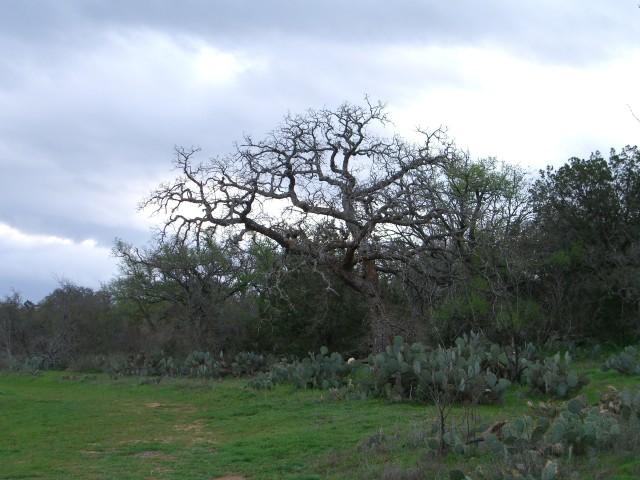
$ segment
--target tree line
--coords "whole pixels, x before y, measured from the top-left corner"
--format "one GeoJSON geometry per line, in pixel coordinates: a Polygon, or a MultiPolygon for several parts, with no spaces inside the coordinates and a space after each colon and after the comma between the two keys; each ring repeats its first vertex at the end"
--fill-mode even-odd
{"type": "Polygon", "coordinates": [[[557,170],[551,167],[531,177],[520,168],[491,159],[475,159],[455,146],[442,130],[420,132],[417,143],[388,133],[390,121],[382,105],[367,103],[290,115],[264,139],[244,138],[230,154],[202,161],[198,149],[176,149],[177,178],[154,191],[143,205],[157,209],[164,228],[145,249],[117,240],[114,250],[122,269],[118,278],[96,291],[71,284],[63,284],[36,305],[14,293],[0,302],[0,350],[5,358],[45,353],[61,366],[79,355],[160,351],[180,355],[193,350],[235,352],[245,350],[299,355],[326,345],[332,350],[357,355],[383,350],[395,334],[430,344],[445,343],[467,331],[482,331],[497,342],[520,344],[527,341],[544,342],[552,338],[622,342],[638,335],[640,316],[640,151],[629,145],[606,156],[597,151],[588,158],[572,158],[557,170]]]}

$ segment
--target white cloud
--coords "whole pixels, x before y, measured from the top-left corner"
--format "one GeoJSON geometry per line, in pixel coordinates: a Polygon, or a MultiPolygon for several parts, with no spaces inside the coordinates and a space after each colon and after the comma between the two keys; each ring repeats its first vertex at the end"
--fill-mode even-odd
{"type": "Polygon", "coordinates": [[[32,300],[38,300],[51,291],[56,282],[63,279],[85,286],[97,288],[116,274],[116,263],[109,248],[101,246],[93,239],[87,239],[80,242],[52,235],[30,234],[0,222],[0,291],[3,295],[11,290],[25,293],[32,300]]]}
{"type": "Polygon", "coordinates": [[[51,235],[32,235],[26,234],[15,228],[3,223],[0,223],[0,245],[7,247],[15,247],[23,249],[30,249],[43,246],[60,245],[73,245],[73,242],[69,239],[59,237],[51,235]]]}
{"type": "Polygon", "coordinates": [[[264,67],[264,60],[243,58],[241,56],[232,54],[215,48],[203,42],[199,42],[196,52],[192,59],[193,79],[197,85],[203,88],[228,84],[244,72],[251,69],[264,67]]]}
{"type": "Polygon", "coordinates": [[[640,69],[640,49],[629,49],[599,65],[572,65],[547,64],[517,57],[510,53],[492,48],[417,49],[406,55],[415,62],[440,62],[443,70],[465,80],[467,84],[427,86],[391,103],[398,126],[407,133],[418,125],[431,128],[444,124],[459,145],[469,148],[473,156],[497,156],[503,160],[536,169],[566,161],[570,156],[588,156],[591,151],[621,147],[640,138],[640,127],[628,110],[627,104],[640,106],[640,69]]]}

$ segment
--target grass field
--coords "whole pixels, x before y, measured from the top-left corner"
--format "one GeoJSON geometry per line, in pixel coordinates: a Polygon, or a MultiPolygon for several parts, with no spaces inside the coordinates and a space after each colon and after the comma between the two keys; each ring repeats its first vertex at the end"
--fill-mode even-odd
{"type": "MultiPolygon", "coordinates": [[[[433,471],[434,478],[448,478],[446,474],[452,466],[491,461],[485,458],[465,458],[429,459],[419,442],[400,442],[397,448],[365,449],[361,446],[377,432],[396,433],[402,438],[414,438],[432,422],[434,411],[429,407],[405,403],[393,404],[378,400],[334,400],[322,391],[299,391],[285,385],[270,391],[250,391],[243,379],[203,382],[193,380],[165,379],[156,384],[133,378],[113,380],[101,375],[87,375],[64,372],[49,372],[37,376],[0,373],[0,479],[218,479],[344,479],[393,478],[393,466],[407,468],[419,465],[433,471]]],[[[620,454],[590,461],[580,459],[575,468],[584,470],[583,478],[640,479],[640,459],[620,454]]],[[[620,387],[638,385],[637,379],[599,371],[595,365],[580,364],[592,381],[584,391],[594,403],[609,384],[620,387]]],[[[503,406],[479,407],[479,414],[487,421],[525,414],[527,396],[523,389],[512,388],[503,406]]]]}

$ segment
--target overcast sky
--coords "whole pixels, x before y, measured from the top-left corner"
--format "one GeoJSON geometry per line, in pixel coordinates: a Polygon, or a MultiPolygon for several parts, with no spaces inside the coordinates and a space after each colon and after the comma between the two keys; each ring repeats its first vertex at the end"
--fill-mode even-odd
{"type": "Polygon", "coordinates": [[[457,143],[476,157],[490,156],[534,170],[594,151],[638,143],[640,128],[627,106],[640,110],[640,11],[637,1],[565,0],[336,1],[205,0],[1,0],[0,9],[0,296],[15,290],[37,301],[64,279],[96,288],[117,272],[110,252],[115,236],[143,246],[157,220],[137,210],[137,204],[157,184],[172,177],[171,162],[174,145],[201,145],[205,156],[228,152],[244,132],[260,136],[275,126],[285,113],[348,102],[361,102],[365,94],[386,103],[399,133],[410,136],[416,127],[434,128],[444,124],[457,143]]]}

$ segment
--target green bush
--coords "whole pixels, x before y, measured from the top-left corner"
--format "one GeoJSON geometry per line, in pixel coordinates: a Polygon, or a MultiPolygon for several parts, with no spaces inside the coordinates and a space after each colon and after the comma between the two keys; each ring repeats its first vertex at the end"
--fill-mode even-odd
{"type": "MultiPolygon", "coordinates": [[[[180,369],[173,358],[161,352],[152,354],[141,353],[127,356],[121,355],[113,355],[109,357],[103,357],[104,364],[95,363],[94,367],[106,372],[114,377],[125,376],[151,376],[155,377],[176,376],[180,374],[180,369]]],[[[90,362],[83,365],[86,367],[92,364],[90,362]]],[[[89,362],[86,358],[84,362],[89,362]]],[[[98,356],[95,360],[99,360],[98,356]]],[[[79,364],[81,368],[83,364],[79,364]]]]}
{"type": "Polygon", "coordinates": [[[361,386],[375,396],[382,396],[399,399],[404,398],[414,399],[418,394],[419,376],[426,367],[430,353],[425,346],[419,343],[407,344],[402,337],[396,336],[391,346],[387,346],[384,352],[369,356],[368,362],[372,373],[368,380],[366,376],[361,383],[361,386]]]}
{"type": "Polygon", "coordinates": [[[436,392],[448,392],[454,402],[489,403],[495,403],[501,401],[504,393],[511,383],[506,379],[500,378],[489,370],[482,370],[482,355],[472,349],[467,349],[465,342],[457,342],[456,346],[448,349],[441,347],[431,353],[427,367],[420,372],[419,392],[426,392],[427,397],[436,392]]]}
{"type": "Polygon", "coordinates": [[[14,369],[20,371],[36,374],[41,371],[48,370],[54,368],[53,364],[48,357],[41,355],[33,355],[25,358],[20,362],[14,363],[14,369]]]}
{"type": "Polygon", "coordinates": [[[329,354],[327,347],[322,347],[319,354],[309,353],[309,356],[296,363],[288,371],[291,382],[299,388],[318,388],[322,389],[337,388],[347,383],[347,377],[351,371],[351,367],[338,352],[329,354]]]}
{"type": "Polygon", "coordinates": [[[148,356],[144,360],[143,367],[140,373],[143,376],[175,376],[179,374],[179,369],[173,357],[167,356],[162,352],[148,356]]]}
{"type": "Polygon", "coordinates": [[[424,463],[441,465],[462,464],[461,455],[465,458],[482,458],[481,462],[469,461],[466,465],[476,463],[477,467],[468,471],[451,470],[449,478],[477,480],[550,480],[564,478],[579,478],[575,466],[587,462],[586,457],[606,458],[613,453],[617,459],[621,452],[637,456],[640,436],[640,388],[634,393],[627,391],[619,392],[611,387],[604,395],[599,407],[590,405],[583,396],[563,402],[553,401],[534,403],[529,402],[530,412],[526,415],[508,421],[500,420],[488,425],[478,417],[449,418],[444,436],[437,421],[430,431],[421,424],[417,431],[386,434],[380,431],[366,440],[360,447],[366,455],[382,454],[387,458],[390,451],[401,451],[406,453],[407,449],[425,449],[424,463]],[[435,455],[454,454],[455,458],[445,457],[436,462],[435,455]],[[607,452],[607,457],[600,457],[601,452],[607,452]]]}
{"type": "Polygon", "coordinates": [[[574,370],[570,368],[571,362],[571,355],[567,352],[562,357],[559,352],[553,356],[545,358],[543,361],[528,362],[524,374],[525,383],[529,386],[532,391],[560,398],[566,398],[579,390],[588,383],[588,379],[583,375],[579,374],[574,370]]]}
{"type": "Polygon", "coordinates": [[[419,343],[407,344],[402,337],[396,337],[384,352],[370,356],[367,362],[346,362],[339,353],[330,354],[324,346],[318,354],[311,353],[300,361],[274,363],[267,372],[251,380],[248,384],[255,389],[270,388],[279,383],[289,383],[301,388],[338,389],[349,386],[349,397],[375,396],[396,399],[432,400],[434,392],[445,392],[455,401],[469,401],[485,403],[493,403],[500,401],[510,382],[486,368],[489,344],[475,333],[458,338],[454,347],[431,350],[419,343]]]}
{"type": "Polygon", "coordinates": [[[215,360],[212,355],[208,352],[194,351],[187,356],[182,366],[182,371],[184,375],[194,378],[216,378],[221,375],[222,363],[215,360]]]}
{"type": "Polygon", "coordinates": [[[506,423],[494,433],[484,434],[480,446],[496,459],[492,467],[480,467],[468,478],[490,480],[550,480],[561,478],[560,473],[566,474],[569,467],[561,469],[560,459],[565,458],[571,460],[573,456],[579,456],[598,451],[608,451],[615,447],[621,438],[622,429],[621,417],[598,408],[589,406],[584,397],[577,397],[561,405],[542,403],[532,409],[532,413],[506,423]]]}
{"type": "Polygon", "coordinates": [[[496,344],[491,344],[487,350],[485,363],[486,367],[499,376],[506,378],[513,382],[520,382],[528,364],[538,359],[538,350],[532,343],[526,343],[523,345],[511,345],[507,347],[503,347],[496,344]]]}
{"type": "Polygon", "coordinates": [[[475,333],[457,338],[454,346],[448,348],[440,347],[432,350],[419,343],[407,344],[402,337],[396,337],[393,343],[384,352],[368,357],[372,375],[359,380],[359,385],[373,395],[398,400],[402,399],[433,400],[435,394],[443,400],[446,396],[453,402],[465,401],[469,402],[492,403],[500,401],[510,382],[485,367],[487,363],[487,350],[490,345],[475,333]]]}
{"type": "Polygon", "coordinates": [[[277,382],[274,382],[272,377],[271,372],[265,373],[261,372],[249,381],[248,386],[251,388],[258,390],[269,390],[273,388],[277,382]]]}
{"type": "Polygon", "coordinates": [[[283,361],[284,362],[279,362],[272,365],[268,373],[269,376],[274,384],[289,383],[293,383],[292,379],[293,377],[292,371],[293,371],[298,361],[295,360],[288,363],[283,361]]]}
{"type": "Polygon", "coordinates": [[[602,394],[600,401],[600,409],[617,415],[621,415],[624,420],[627,421],[634,419],[634,418],[640,420],[640,388],[633,392],[627,389],[620,392],[614,387],[609,385],[608,391],[602,394]]]}
{"type": "Polygon", "coordinates": [[[494,465],[488,469],[479,467],[473,475],[469,476],[450,476],[451,479],[480,480],[555,480],[559,478],[559,465],[557,461],[546,459],[534,451],[527,451],[510,456],[503,460],[501,465],[494,465]]]}
{"type": "Polygon", "coordinates": [[[266,359],[263,355],[250,352],[240,352],[235,356],[231,367],[233,375],[237,376],[248,375],[254,375],[265,370],[267,365],[266,359]]]}
{"type": "Polygon", "coordinates": [[[527,415],[507,423],[502,430],[502,441],[508,453],[534,448],[548,455],[583,455],[592,450],[606,451],[614,447],[617,439],[621,433],[620,421],[622,417],[604,409],[589,406],[585,398],[581,396],[567,401],[561,408],[548,404],[541,403],[538,407],[533,409],[532,416],[527,415]]]}
{"type": "Polygon", "coordinates": [[[605,371],[613,369],[623,374],[630,375],[640,375],[640,350],[633,346],[628,346],[620,353],[609,356],[602,367],[605,371]]]}
{"type": "Polygon", "coordinates": [[[313,388],[322,389],[339,388],[352,383],[349,377],[356,365],[347,363],[340,354],[335,352],[330,354],[326,347],[321,347],[320,353],[311,353],[301,360],[294,360],[289,362],[283,361],[272,364],[268,372],[261,373],[249,382],[250,387],[258,389],[272,388],[275,384],[287,383],[292,384],[298,388],[313,388]]]}
{"type": "Polygon", "coordinates": [[[12,371],[36,374],[42,371],[51,370],[62,370],[67,367],[67,363],[62,361],[56,356],[48,354],[36,354],[32,355],[8,358],[3,361],[7,368],[12,371]]]}
{"type": "Polygon", "coordinates": [[[81,355],[75,358],[70,362],[69,369],[75,372],[88,373],[101,373],[107,371],[109,363],[107,356],[103,355],[89,355],[81,355]]]}
{"type": "Polygon", "coordinates": [[[553,421],[547,433],[549,443],[562,445],[563,449],[573,454],[583,454],[591,449],[606,450],[612,447],[621,432],[617,419],[610,413],[601,411],[597,408],[588,408],[585,399],[579,397],[568,401],[566,408],[553,421]]]}

